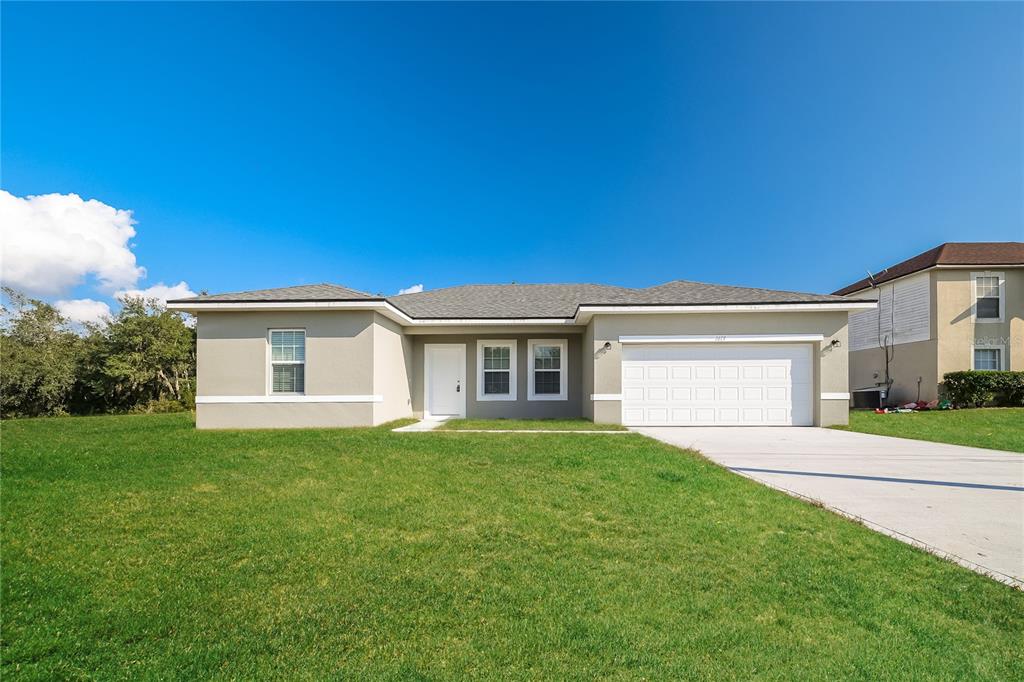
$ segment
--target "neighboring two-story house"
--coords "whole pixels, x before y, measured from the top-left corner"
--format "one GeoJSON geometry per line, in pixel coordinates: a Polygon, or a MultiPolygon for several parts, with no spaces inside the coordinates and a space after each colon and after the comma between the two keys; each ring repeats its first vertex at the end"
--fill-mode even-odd
{"type": "Polygon", "coordinates": [[[1024,370],[1024,242],[987,242],[983,243],[946,243],[836,291],[837,296],[878,299],[878,308],[851,312],[849,319],[850,391],[889,387],[889,403],[936,399],[945,373],[962,370],[1024,370]]]}

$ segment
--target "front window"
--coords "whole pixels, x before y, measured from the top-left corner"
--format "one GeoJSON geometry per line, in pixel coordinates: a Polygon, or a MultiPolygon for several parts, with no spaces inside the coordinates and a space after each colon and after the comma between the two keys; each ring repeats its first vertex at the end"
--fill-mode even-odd
{"type": "Polygon", "coordinates": [[[477,392],[478,400],[516,400],[516,342],[512,341],[478,341],[478,359],[477,392]]]}
{"type": "Polygon", "coordinates": [[[530,362],[529,379],[529,391],[528,395],[530,400],[567,400],[566,374],[567,362],[567,344],[565,340],[530,340],[529,345],[529,358],[530,362]]]}
{"type": "Polygon", "coordinates": [[[305,335],[305,330],[270,330],[271,358],[271,394],[299,394],[304,393],[305,335]]]}
{"type": "Polygon", "coordinates": [[[978,274],[974,276],[975,284],[975,312],[976,319],[984,321],[988,320],[997,321],[1002,319],[1002,309],[1000,278],[999,274],[985,274],[978,274]]]}
{"type": "Polygon", "coordinates": [[[974,351],[974,370],[986,370],[997,371],[1001,369],[1001,348],[976,348],[974,351]]]}

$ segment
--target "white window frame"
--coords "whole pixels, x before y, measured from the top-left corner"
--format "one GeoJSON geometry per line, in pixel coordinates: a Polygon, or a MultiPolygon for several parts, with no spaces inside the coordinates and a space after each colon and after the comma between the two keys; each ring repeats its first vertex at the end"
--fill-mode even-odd
{"type": "Polygon", "coordinates": [[[1005,320],[1005,305],[1006,301],[1005,282],[1005,277],[1003,272],[998,272],[987,271],[983,272],[971,272],[971,291],[972,295],[971,310],[973,320],[977,323],[1003,323],[1005,320]],[[983,277],[993,277],[998,279],[999,303],[999,316],[996,318],[978,318],[977,313],[978,287],[978,279],[983,277]]]}
{"type": "Polygon", "coordinates": [[[267,365],[266,372],[267,376],[266,385],[266,396],[301,396],[306,394],[305,390],[307,377],[305,370],[306,366],[306,349],[307,334],[305,328],[269,328],[266,335],[267,345],[266,355],[267,361],[267,365]],[[302,332],[303,336],[304,359],[301,361],[284,361],[274,362],[272,354],[272,332],[302,332]],[[273,391],[273,364],[302,364],[304,369],[303,392],[277,392],[273,391]]]}
{"type": "Polygon", "coordinates": [[[1006,350],[1004,344],[997,344],[979,343],[971,345],[971,369],[977,371],[1005,371],[1007,365],[1006,358],[1006,350]],[[979,370],[975,365],[975,350],[999,350],[999,367],[994,370],[979,370]]]}
{"type": "MultiPolygon", "coordinates": [[[[568,400],[567,386],[568,382],[568,345],[566,339],[529,339],[527,345],[527,365],[528,401],[564,401],[568,400]],[[560,367],[558,371],[560,375],[560,394],[535,394],[535,374],[537,370],[534,365],[534,349],[538,346],[556,346],[560,348],[560,367]]],[[[538,370],[542,371],[556,371],[554,370],[538,370]]]]}
{"type": "MultiPolygon", "coordinates": [[[[477,361],[476,365],[477,385],[477,401],[517,401],[517,341],[513,339],[479,339],[477,343],[477,361]],[[510,377],[508,394],[484,394],[484,347],[508,346],[510,358],[509,369],[510,377]]],[[[488,370],[492,371],[504,371],[502,370],[488,370]]]]}

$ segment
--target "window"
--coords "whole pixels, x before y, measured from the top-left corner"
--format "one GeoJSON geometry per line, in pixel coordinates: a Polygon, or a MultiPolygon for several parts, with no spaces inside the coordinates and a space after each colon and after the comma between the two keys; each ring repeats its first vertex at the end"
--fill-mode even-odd
{"type": "Polygon", "coordinates": [[[270,354],[271,368],[270,393],[275,394],[299,394],[304,393],[305,336],[305,330],[270,330],[270,354]]]}
{"type": "Polygon", "coordinates": [[[555,340],[529,340],[528,345],[529,353],[528,400],[567,400],[567,342],[563,339],[555,340]]]}
{"type": "Polygon", "coordinates": [[[1003,278],[1002,273],[987,273],[972,273],[974,285],[975,305],[975,320],[979,322],[1001,322],[1003,318],[1003,278]]]}
{"type": "Polygon", "coordinates": [[[985,348],[975,348],[973,352],[973,369],[978,370],[991,370],[996,371],[1001,370],[1001,364],[1002,348],[989,347],[985,348]]]}
{"type": "Polygon", "coordinates": [[[477,370],[477,399],[482,401],[503,400],[517,400],[516,375],[516,342],[512,340],[479,340],[478,345],[477,370]]]}

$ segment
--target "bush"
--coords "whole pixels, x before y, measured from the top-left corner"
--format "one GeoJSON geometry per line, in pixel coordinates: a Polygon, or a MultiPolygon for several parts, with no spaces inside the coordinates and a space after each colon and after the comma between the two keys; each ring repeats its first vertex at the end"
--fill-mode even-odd
{"type": "Polygon", "coordinates": [[[957,407],[978,407],[989,404],[1001,406],[1024,406],[1024,371],[959,371],[944,374],[944,389],[946,397],[957,407]]]}
{"type": "Polygon", "coordinates": [[[137,414],[147,413],[154,414],[173,413],[187,411],[189,408],[180,401],[170,398],[161,398],[152,400],[146,403],[139,404],[131,408],[130,413],[137,414]]]}

